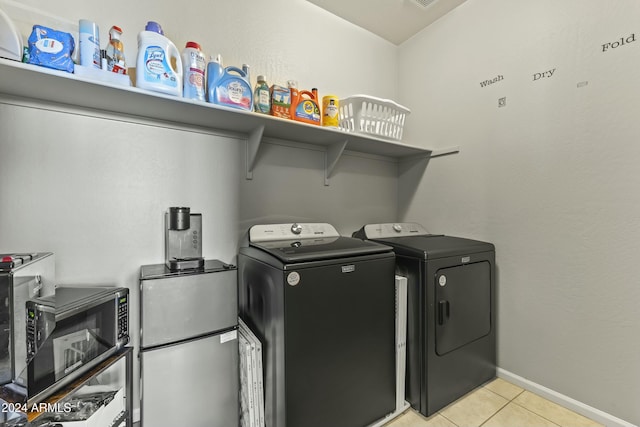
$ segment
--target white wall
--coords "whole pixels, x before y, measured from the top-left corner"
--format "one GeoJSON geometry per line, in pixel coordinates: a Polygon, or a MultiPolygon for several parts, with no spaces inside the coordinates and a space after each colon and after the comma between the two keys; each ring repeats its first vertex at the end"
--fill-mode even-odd
{"type": "Polygon", "coordinates": [[[470,0],[400,47],[399,82],[413,82],[399,87],[399,101],[412,108],[405,140],[434,147],[461,146],[460,154],[431,160],[420,184],[401,179],[408,189],[400,205],[402,219],[424,223],[430,231],[494,241],[497,250],[499,367],[635,424],[640,424],[640,341],[637,336],[640,329],[640,283],[635,267],[640,238],[640,176],[637,172],[640,160],[638,79],[640,64],[640,3],[633,0],[602,1],[582,0],[515,2],[508,0],[470,0]],[[603,52],[603,44],[632,36],[637,40],[603,52]],[[500,76],[504,77],[492,85],[481,87],[480,82],[500,76]],[[552,76],[535,80],[536,74],[555,69],[552,76]],[[498,108],[498,99],[506,96],[506,106],[498,108]]]}
{"type": "MultiPolygon", "coordinates": [[[[130,287],[132,294],[131,332],[138,330],[137,293],[139,266],[164,261],[163,213],[169,206],[184,205],[203,214],[203,250],[206,257],[234,263],[239,239],[253,223],[298,220],[330,222],[347,235],[365,222],[392,221],[397,215],[397,165],[387,159],[348,154],[341,159],[329,186],[324,186],[324,153],[316,147],[295,148],[268,141],[260,150],[252,181],[244,180],[245,141],[186,129],[169,129],[149,123],[125,123],[110,115],[64,107],[52,112],[35,103],[0,97],[0,253],[19,251],[54,251],[59,284],[111,284],[130,287]]],[[[269,82],[285,84],[287,79],[297,79],[301,88],[319,87],[320,96],[330,92],[342,97],[361,92],[395,99],[397,47],[302,0],[190,2],[188,8],[174,2],[116,0],[98,3],[79,0],[43,3],[31,0],[20,2],[28,8],[23,17],[47,15],[42,23],[58,22],[70,32],[79,18],[94,19],[100,26],[104,46],[108,28],[115,23],[123,28],[127,59],[133,65],[137,49],[136,35],[149,19],[158,21],[181,50],[187,40],[199,41],[208,55],[221,52],[227,65],[250,64],[253,77],[265,73],[269,82]]],[[[132,334],[133,345],[138,345],[138,335],[132,334]]],[[[12,1],[2,3],[18,9],[12,1]]]]}

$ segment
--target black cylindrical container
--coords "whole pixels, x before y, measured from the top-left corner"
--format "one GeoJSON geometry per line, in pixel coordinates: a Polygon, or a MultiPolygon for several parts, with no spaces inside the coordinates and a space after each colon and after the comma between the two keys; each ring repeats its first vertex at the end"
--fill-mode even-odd
{"type": "Polygon", "coordinates": [[[168,226],[169,230],[174,230],[179,231],[186,230],[190,228],[190,207],[169,207],[169,222],[168,226]]]}

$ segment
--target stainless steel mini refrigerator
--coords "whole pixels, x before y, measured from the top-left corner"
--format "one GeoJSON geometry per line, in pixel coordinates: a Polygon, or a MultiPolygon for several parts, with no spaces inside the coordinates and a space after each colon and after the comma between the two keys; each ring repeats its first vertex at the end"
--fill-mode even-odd
{"type": "Polygon", "coordinates": [[[141,383],[140,402],[142,427],[174,426],[205,427],[226,427],[238,425],[238,393],[239,387],[237,327],[238,323],[237,284],[237,267],[214,260],[207,260],[203,269],[170,271],[165,264],[142,266],[140,280],[140,363],[141,383]]]}

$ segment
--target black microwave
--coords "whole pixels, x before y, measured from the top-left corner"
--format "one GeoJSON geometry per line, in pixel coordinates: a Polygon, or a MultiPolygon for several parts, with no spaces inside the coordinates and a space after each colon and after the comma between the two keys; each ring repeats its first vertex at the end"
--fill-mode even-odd
{"type": "Polygon", "coordinates": [[[129,292],[128,288],[110,287],[57,287],[54,295],[28,300],[26,305],[27,365],[27,401],[29,405],[39,402],[61,387],[76,379],[115,353],[129,342],[128,313],[129,292]]]}

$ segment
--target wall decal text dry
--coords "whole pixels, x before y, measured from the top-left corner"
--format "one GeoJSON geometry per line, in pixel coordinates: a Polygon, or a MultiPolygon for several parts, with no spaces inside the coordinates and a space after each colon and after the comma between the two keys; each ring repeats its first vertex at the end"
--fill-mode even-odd
{"type": "Polygon", "coordinates": [[[550,70],[539,73],[537,73],[533,74],[533,82],[542,78],[548,78],[552,77],[556,69],[555,68],[550,70]]]}

